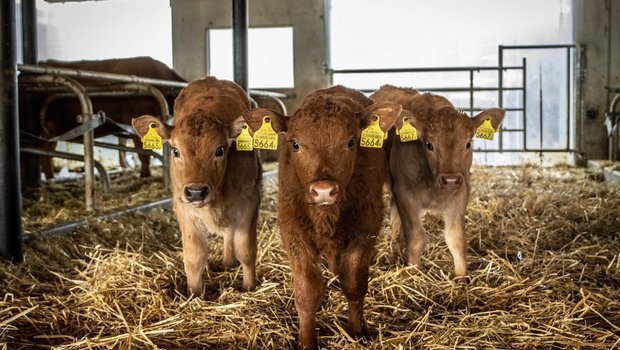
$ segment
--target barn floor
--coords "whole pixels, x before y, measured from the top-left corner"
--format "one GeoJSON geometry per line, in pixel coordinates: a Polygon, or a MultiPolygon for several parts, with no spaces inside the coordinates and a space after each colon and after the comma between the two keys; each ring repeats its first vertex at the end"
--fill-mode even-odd
{"type": "MultiPolygon", "coordinates": [[[[451,280],[452,260],[440,232],[441,221],[437,215],[426,216],[429,239],[421,270],[406,266],[392,255],[387,224],[379,243],[376,262],[371,268],[365,315],[374,338],[362,346],[349,338],[342,329],[346,324],[346,301],[335,280],[325,272],[327,294],[317,318],[321,346],[332,349],[487,348],[619,348],[620,340],[620,187],[599,181],[588,170],[563,167],[545,168],[525,166],[494,168],[478,167],[473,170],[474,189],[467,219],[471,281],[468,285],[451,280]]],[[[169,349],[276,349],[291,348],[297,333],[297,317],[294,307],[289,266],[281,247],[275,219],[275,183],[266,181],[261,213],[257,270],[260,285],[254,293],[240,293],[241,269],[221,270],[221,239],[214,239],[210,272],[205,278],[205,298],[186,298],[178,228],[172,212],[156,209],[107,222],[93,223],[72,237],[40,238],[26,244],[24,263],[15,266],[0,260],[0,349],[164,348],[169,349]]],[[[71,213],[55,213],[55,220],[70,217],[71,213]]],[[[34,229],[49,222],[24,223],[34,229]]],[[[35,215],[24,219],[37,221],[35,215]]],[[[145,188],[152,193],[153,184],[145,188]]]]}

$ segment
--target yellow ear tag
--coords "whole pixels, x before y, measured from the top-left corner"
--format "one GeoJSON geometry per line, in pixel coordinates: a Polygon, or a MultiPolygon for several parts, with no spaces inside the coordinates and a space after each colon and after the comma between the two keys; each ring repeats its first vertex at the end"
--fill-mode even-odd
{"type": "Polygon", "coordinates": [[[146,150],[162,149],[162,139],[155,129],[156,125],[155,123],[151,123],[147,132],[141,139],[142,143],[142,148],[146,150]]]}
{"type": "Polygon", "coordinates": [[[380,117],[375,115],[376,120],[372,121],[361,133],[360,146],[364,147],[373,148],[382,148],[383,144],[384,136],[384,131],[380,128],[379,123],[380,117]]]}
{"type": "Polygon", "coordinates": [[[407,121],[408,119],[407,117],[403,117],[403,124],[401,128],[396,130],[398,134],[399,134],[401,143],[402,142],[407,142],[414,141],[418,139],[417,131],[415,127],[414,127],[407,121]]]}
{"type": "Polygon", "coordinates": [[[476,137],[479,138],[489,140],[493,140],[495,130],[492,125],[490,120],[486,119],[480,126],[477,130],[476,133],[476,137]]]}
{"type": "Polygon", "coordinates": [[[384,140],[386,140],[388,137],[388,132],[384,132],[383,139],[384,140]]]}
{"type": "Polygon", "coordinates": [[[265,116],[263,119],[263,122],[260,128],[254,133],[253,138],[253,146],[254,148],[270,150],[276,150],[278,145],[278,135],[274,130],[271,124],[271,120],[269,116],[265,116]]]}
{"type": "Polygon", "coordinates": [[[236,150],[239,151],[253,151],[253,139],[251,135],[249,133],[247,125],[243,125],[242,130],[238,137],[236,139],[236,150]]]}

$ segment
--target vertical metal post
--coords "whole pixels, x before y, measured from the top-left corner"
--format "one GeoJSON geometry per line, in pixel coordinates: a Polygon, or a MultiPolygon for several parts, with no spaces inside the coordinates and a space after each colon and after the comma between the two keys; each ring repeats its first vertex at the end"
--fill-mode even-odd
{"type": "MultiPolygon", "coordinates": [[[[37,25],[36,0],[21,0],[22,24],[22,51],[24,64],[37,64],[37,25]]],[[[40,162],[40,158],[38,155],[24,154],[22,160],[24,167],[24,171],[23,178],[26,185],[31,186],[39,186],[41,177],[40,162]]],[[[40,118],[36,117],[39,113],[30,113],[20,118],[20,123],[24,124],[19,128],[34,135],[40,135],[41,131],[40,118]]],[[[22,106],[33,106],[34,102],[30,96],[24,95],[21,99],[22,106]]]]}
{"type": "MultiPolygon", "coordinates": [[[[504,64],[503,59],[504,61],[503,54],[503,46],[499,44],[498,49],[498,107],[503,109],[503,68],[504,64]]],[[[499,141],[499,152],[503,151],[503,134],[500,129],[498,141],[499,141]]]]}
{"type": "Polygon", "coordinates": [[[522,59],[522,88],[523,86],[522,95],[522,118],[523,148],[526,152],[528,150],[527,143],[527,60],[524,56],[522,59]]]}
{"type": "Polygon", "coordinates": [[[470,108],[470,115],[473,116],[474,110],[474,73],[473,69],[470,69],[469,74],[469,91],[470,97],[469,95],[470,102],[469,100],[470,108]]]}
{"type": "Polygon", "coordinates": [[[248,24],[249,20],[248,11],[248,4],[247,0],[232,0],[233,8],[232,14],[233,32],[234,65],[234,81],[242,87],[249,96],[248,81],[248,24]]]}
{"type": "Polygon", "coordinates": [[[567,52],[566,59],[567,68],[566,73],[566,82],[567,80],[566,87],[566,118],[567,123],[566,126],[567,138],[566,151],[570,150],[570,127],[571,97],[570,99],[571,91],[571,78],[570,80],[571,74],[571,48],[567,46],[566,51],[567,52]]]}
{"type": "Polygon", "coordinates": [[[539,63],[539,117],[539,139],[540,149],[541,153],[543,148],[544,150],[543,143],[543,109],[543,84],[542,71],[540,61],[539,63]]]}
{"type": "Polygon", "coordinates": [[[0,58],[0,188],[0,255],[17,262],[22,260],[21,231],[21,204],[19,171],[20,167],[19,154],[19,144],[17,112],[17,84],[15,0],[5,0],[0,2],[0,43],[1,47],[0,58]]]}
{"type": "Polygon", "coordinates": [[[24,64],[36,64],[38,59],[37,42],[37,17],[36,0],[21,0],[22,22],[22,33],[23,43],[22,47],[24,64]]]}

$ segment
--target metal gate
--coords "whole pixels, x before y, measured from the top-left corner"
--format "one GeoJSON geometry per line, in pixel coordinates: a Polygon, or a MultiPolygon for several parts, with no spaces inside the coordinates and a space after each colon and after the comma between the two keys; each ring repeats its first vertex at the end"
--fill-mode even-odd
{"type": "MultiPolygon", "coordinates": [[[[555,152],[571,152],[575,149],[572,135],[574,120],[571,107],[572,95],[572,63],[575,45],[540,45],[498,46],[498,66],[439,67],[415,68],[356,69],[330,69],[332,82],[346,84],[347,77],[380,74],[387,77],[394,74],[409,74],[413,78],[406,85],[421,91],[434,92],[445,96],[453,102],[456,107],[472,114],[491,107],[499,107],[505,109],[507,114],[498,136],[491,142],[480,143],[476,145],[477,152],[532,152],[540,153],[555,152]],[[515,59],[515,54],[537,52],[539,57],[529,58],[535,64],[528,66],[528,58],[524,55],[515,59]],[[450,87],[432,85],[438,81],[451,82],[450,87]]],[[[361,90],[367,93],[375,91],[379,86],[361,90]]]]}

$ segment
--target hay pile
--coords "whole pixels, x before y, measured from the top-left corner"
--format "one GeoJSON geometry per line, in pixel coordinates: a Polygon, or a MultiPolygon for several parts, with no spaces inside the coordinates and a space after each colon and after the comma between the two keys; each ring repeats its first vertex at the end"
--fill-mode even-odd
{"type": "MultiPolygon", "coordinates": [[[[365,316],[375,338],[364,345],[369,349],[444,348],[609,348],[620,347],[620,188],[593,180],[585,170],[562,167],[547,169],[520,167],[473,169],[474,189],[467,219],[471,284],[457,283],[451,279],[452,260],[440,232],[440,217],[428,214],[426,224],[430,236],[421,271],[401,264],[391,253],[387,225],[379,244],[376,262],[371,268],[365,316]]],[[[279,349],[292,347],[297,333],[297,318],[293,302],[290,269],[281,247],[275,219],[275,184],[267,183],[260,217],[257,273],[261,284],[254,293],[240,293],[241,268],[221,271],[221,239],[214,240],[204,299],[188,299],[182,294],[186,287],[182,265],[178,228],[172,213],[158,209],[117,220],[90,225],[71,238],[41,238],[26,245],[24,263],[17,265],[0,262],[0,343],[4,349],[37,348],[76,349],[140,348],[193,349],[279,349]]],[[[346,324],[346,301],[336,282],[325,272],[329,286],[318,317],[320,345],[332,349],[364,347],[350,340],[342,329],[346,324]]]]}

